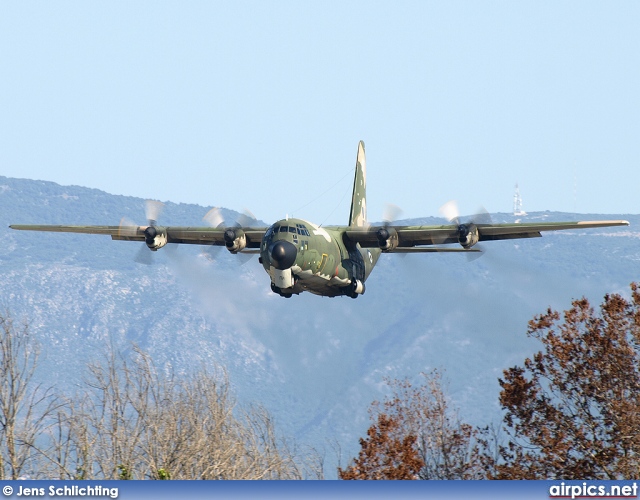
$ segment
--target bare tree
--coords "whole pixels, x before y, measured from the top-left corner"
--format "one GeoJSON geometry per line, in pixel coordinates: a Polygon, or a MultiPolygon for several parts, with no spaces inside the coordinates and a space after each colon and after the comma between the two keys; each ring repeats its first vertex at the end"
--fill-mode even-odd
{"type": "Polygon", "coordinates": [[[86,394],[71,398],[60,394],[56,396],[61,402],[57,409],[49,415],[48,423],[41,436],[35,461],[37,465],[35,477],[41,479],[57,478],[62,479],[88,479],[93,477],[87,469],[87,464],[91,464],[96,438],[94,434],[89,432],[89,423],[84,409],[90,406],[88,402],[82,400],[87,398],[86,394]]]}
{"type": "Polygon", "coordinates": [[[44,389],[33,381],[41,349],[25,324],[18,328],[8,313],[0,317],[0,479],[15,479],[26,475],[35,478],[86,479],[299,479],[312,474],[319,478],[322,474],[317,456],[310,452],[298,457],[276,431],[272,416],[261,406],[255,405],[246,409],[240,408],[232,397],[226,372],[220,368],[210,372],[203,367],[192,374],[178,376],[170,369],[158,370],[147,353],[136,348],[127,356],[110,351],[102,361],[88,364],[88,375],[75,394],[70,396],[44,389]]]}
{"type": "Polygon", "coordinates": [[[38,439],[46,427],[48,418],[59,406],[58,400],[54,397],[51,390],[45,389],[39,384],[33,383],[40,353],[40,346],[30,332],[28,323],[24,323],[19,326],[15,324],[11,314],[7,311],[0,318],[0,479],[17,479],[22,475],[37,469],[33,464],[39,446],[38,439]]]}
{"type": "Polygon", "coordinates": [[[245,411],[237,407],[230,393],[227,375],[222,369],[212,374],[203,368],[192,375],[176,377],[171,369],[160,374],[147,354],[135,348],[132,358],[110,354],[106,363],[91,364],[85,393],[71,400],[56,422],[49,458],[60,478],[141,479],[288,479],[301,478],[304,472],[287,446],[278,436],[271,415],[264,409],[257,406],[245,411]]]}

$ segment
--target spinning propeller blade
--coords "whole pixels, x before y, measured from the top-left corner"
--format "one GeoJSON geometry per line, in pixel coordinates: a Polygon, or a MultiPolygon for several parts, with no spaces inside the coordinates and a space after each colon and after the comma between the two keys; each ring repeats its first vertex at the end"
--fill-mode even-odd
{"type": "MultiPolygon", "coordinates": [[[[154,228],[165,204],[155,200],[145,200],[145,213],[148,223],[148,228],[136,224],[125,216],[121,219],[119,227],[119,235],[126,237],[130,237],[138,235],[138,230],[143,229],[154,228]]],[[[153,252],[148,248],[146,243],[143,243],[134,257],[134,261],[141,264],[150,265],[154,263],[153,252]]]]}
{"type": "Polygon", "coordinates": [[[383,226],[387,227],[397,220],[402,215],[403,211],[399,206],[392,204],[386,204],[383,214],[383,226]]]}
{"type": "MultiPolygon", "coordinates": [[[[476,225],[491,224],[492,220],[490,215],[484,207],[480,207],[467,223],[461,223],[458,205],[455,200],[451,200],[440,207],[439,212],[450,222],[458,227],[457,230],[459,235],[462,237],[469,232],[469,226],[476,225]]],[[[471,252],[467,254],[467,258],[469,261],[476,260],[484,254],[485,250],[484,246],[476,243],[475,247],[481,252],[471,252]]]]}
{"type": "MultiPolygon", "coordinates": [[[[256,218],[250,211],[246,209],[241,213],[237,215],[234,219],[226,220],[222,213],[222,210],[218,207],[214,207],[206,213],[202,220],[211,227],[221,229],[225,229],[225,240],[228,232],[229,242],[235,238],[234,229],[250,228],[255,224],[256,218]]],[[[213,245],[201,252],[210,260],[215,261],[222,247],[213,245]]],[[[237,255],[242,265],[251,259],[252,255],[244,254],[238,251],[237,255]]]]}
{"type": "Polygon", "coordinates": [[[145,214],[150,226],[156,225],[158,219],[164,207],[164,203],[154,200],[145,200],[145,214]]]}

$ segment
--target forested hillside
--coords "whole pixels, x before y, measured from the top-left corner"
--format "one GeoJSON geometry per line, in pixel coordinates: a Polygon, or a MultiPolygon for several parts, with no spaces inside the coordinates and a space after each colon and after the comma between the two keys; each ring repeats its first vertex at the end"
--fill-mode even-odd
{"type": "MultiPolygon", "coordinates": [[[[367,405],[386,391],[383,376],[415,378],[434,367],[443,370],[450,382],[449,391],[466,422],[482,424],[500,420],[497,379],[504,369],[519,362],[531,352],[531,340],[526,337],[527,321],[550,306],[562,310],[569,306],[571,299],[586,295],[597,304],[606,292],[628,293],[628,285],[640,275],[640,216],[629,214],[573,214],[544,212],[522,217],[522,221],[547,220],[628,219],[631,227],[564,232],[524,241],[485,243],[486,254],[473,262],[457,254],[385,255],[369,280],[366,294],[356,300],[319,298],[306,293],[287,301],[270,292],[269,279],[255,258],[242,266],[224,250],[213,259],[198,247],[159,250],[152,267],[133,261],[140,245],[93,235],[30,233],[9,230],[8,224],[118,224],[122,216],[144,224],[144,200],[75,186],[0,177],[0,263],[1,303],[17,318],[29,318],[31,329],[43,345],[43,357],[37,378],[71,389],[84,374],[87,360],[102,358],[110,347],[129,351],[134,343],[147,352],[158,366],[169,366],[180,374],[202,366],[225,366],[238,401],[260,401],[274,416],[280,430],[298,441],[326,451],[327,461],[338,461],[332,443],[341,444],[343,460],[355,454],[357,439],[368,426],[367,405]]],[[[167,203],[160,222],[167,225],[198,225],[209,207],[167,203]]],[[[495,214],[494,222],[514,222],[513,215],[495,214]]],[[[443,222],[431,217],[410,222],[415,223],[443,222]]]]}

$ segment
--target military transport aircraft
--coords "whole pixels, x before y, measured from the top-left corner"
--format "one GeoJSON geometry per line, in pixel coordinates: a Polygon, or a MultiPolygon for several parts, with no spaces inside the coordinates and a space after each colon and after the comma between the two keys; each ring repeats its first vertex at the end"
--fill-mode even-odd
{"type": "Polygon", "coordinates": [[[143,241],[151,251],[156,251],[169,243],[224,246],[233,254],[257,253],[261,264],[270,277],[272,291],[285,298],[306,291],[323,296],[348,296],[354,298],[365,293],[365,283],[382,253],[439,252],[477,252],[476,243],[485,241],[540,237],[542,231],[548,231],[628,225],[625,220],[567,222],[495,224],[485,220],[461,223],[452,204],[445,207],[451,225],[399,226],[387,221],[377,227],[367,223],[366,208],[366,171],[364,142],[360,141],[358,148],[351,207],[348,225],[322,227],[301,219],[289,218],[277,221],[269,227],[254,228],[245,223],[225,224],[216,208],[211,210],[205,218],[213,227],[163,227],[156,223],[161,202],[148,202],[148,226],[139,226],[123,222],[118,226],[11,225],[11,229],[111,235],[112,240],[143,241]],[[451,243],[461,245],[457,247],[442,246],[451,243]]]}

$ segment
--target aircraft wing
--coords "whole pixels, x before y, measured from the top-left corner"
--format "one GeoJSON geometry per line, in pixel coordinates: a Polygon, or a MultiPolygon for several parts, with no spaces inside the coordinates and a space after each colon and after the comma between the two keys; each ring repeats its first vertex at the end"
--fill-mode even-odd
{"type": "MultiPolygon", "coordinates": [[[[446,244],[459,242],[460,226],[456,225],[443,225],[439,226],[373,226],[366,228],[349,228],[345,230],[346,235],[351,241],[359,243],[364,248],[372,248],[379,247],[380,243],[379,230],[386,230],[393,236],[397,235],[397,245],[389,251],[397,252],[404,248],[446,244]]],[[[480,224],[474,224],[478,232],[478,241],[486,241],[540,237],[542,232],[549,231],[570,230],[629,225],[628,221],[622,220],[604,221],[553,222],[541,223],[480,224]]]]}
{"type": "MultiPolygon", "coordinates": [[[[66,225],[9,225],[11,229],[21,230],[91,234],[110,235],[113,240],[136,241],[145,242],[145,229],[149,226],[88,226],[66,225]]],[[[225,229],[217,228],[203,227],[164,226],[160,229],[166,230],[167,238],[167,243],[172,243],[225,246],[224,233],[225,229]]],[[[242,228],[247,240],[246,248],[259,248],[262,237],[268,228],[242,228]]]]}

